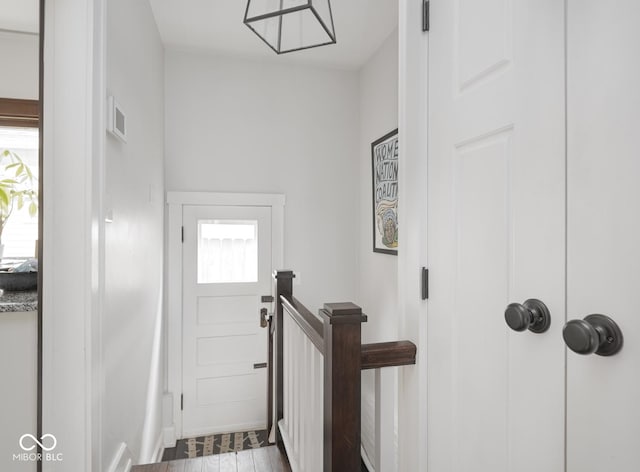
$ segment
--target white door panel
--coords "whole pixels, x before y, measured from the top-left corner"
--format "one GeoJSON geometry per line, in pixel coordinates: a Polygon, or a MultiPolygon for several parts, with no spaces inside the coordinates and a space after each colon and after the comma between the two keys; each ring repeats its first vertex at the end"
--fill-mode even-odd
{"type": "Polygon", "coordinates": [[[640,356],[640,326],[637,297],[640,285],[640,161],[637,136],[640,129],[640,35],[640,3],[632,0],[620,0],[605,3],[592,0],[569,0],[568,6],[568,319],[581,319],[593,312],[608,315],[618,323],[624,334],[624,348],[613,357],[583,356],[568,351],[567,415],[567,454],[568,472],[634,472],[640,469],[640,409],[640,379],[638,367],[640,356]]]}
{"type": "Polygon", "coordinates": [[[208,325],[212,324],[219,325],[225,325],[235,323],[241,320],[248,322],[255,322],[255,315],[251,311],[255,306],[255,297],[251,295],[243,295],[239,296],[226,296],[208,297],[204,296],[198,298],[198,323],[201,325],[208,325]]]}
{"type": "Polygon", "coordinates": [[[428,231],[430,283],[428,330],[428,467],[432,471],[557,472],[564,471],[564,348],[559,339],[564,321],[564,47],[564,6],[556,0],[431,1],[432,26],[429,39],[429,210],[428,231]],[[543,334],[511,332],[504,322],[505,306],[530,298],[543,299],[553,315],[550,330],[543,334]]]}
{"type": "Polygon", "coordinates": [[[271,209],[266,207],[184,206],[183,213],[184,238],[183,255],[183,396],[183,437],[219,432],[239,431],[244,429],[266,427],[266,369],[254,365],[267,363],[267,330],[260,327],[259,309],[269,306],[261,303],[261,296],[271,294],[271,209]]]}

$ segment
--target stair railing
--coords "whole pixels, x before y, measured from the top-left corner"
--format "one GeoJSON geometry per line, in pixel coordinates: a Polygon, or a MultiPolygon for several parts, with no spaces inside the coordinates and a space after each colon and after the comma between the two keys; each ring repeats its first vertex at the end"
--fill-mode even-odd
{"type": "Polygon", "coordinates": [[[350,302],[324,304],[317,317],[293,296],[293,271],[276,271],[274,275],[276,290],[276,311],[270,327],[269,398],[268,402],[269,430],[275,422],[275,442],[288,458],[293,472],[355,472],[360,470],[361,398],[361,370],[415,364],[416,346],[409,341],[369,344],[361,345],[361,324],[367,320],[360,307],[350,302]]]}

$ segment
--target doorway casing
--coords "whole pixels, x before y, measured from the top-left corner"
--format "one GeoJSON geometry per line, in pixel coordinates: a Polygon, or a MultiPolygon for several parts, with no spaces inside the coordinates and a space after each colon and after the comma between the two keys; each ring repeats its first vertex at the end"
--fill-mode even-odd
{"type": "Polygon", "coordinates": [[[272,255],[271,265],[275,269],[284,267],[284,214],[285,196],[280,194],[194,192],[171,192],[167,193],[168,216],[167,237],[167,275],[166,279],[167,295],[167,379],[168,392],[165,401],[165,415],[170,413],[171,417],[164,419],[164,443],[165,447],[174,447],[177,438],[182,438],[182,421],[180,399],[182,388],[182,301],[183,297],[182,270],[183,264],[182,239],[183,210],[185,205],[228,206],[242,206],[271,207],[272,255]]]}

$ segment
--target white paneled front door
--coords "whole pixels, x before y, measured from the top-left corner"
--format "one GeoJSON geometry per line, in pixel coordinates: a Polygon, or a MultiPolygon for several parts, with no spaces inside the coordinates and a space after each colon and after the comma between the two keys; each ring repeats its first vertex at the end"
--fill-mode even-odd
{"type": "Polygon", "coordinates": [[[636,1],[554,0],[431,0],[431,30],[429,34],[429,126],[428,239],[431,282],[428,321],[428,470],[435,472],[629,472],[638,470],[640,433],[640,381],[636,370],[640,354],[640,323],[636,311],[636,296],[640,282],[640,160],[636,144],[640,120],[640,30],[636,27],[640,6],[636,1]],[[624,348],[615,356],[580,355],[566,349],[562,334],[565,323],[594,313],[607,315],[617,322],[624,335],[624,348]],[[515,332],[506,326],[504,312],[507,304],[533,298],[543,300],[551,312],[551,326],[545,333],[515,332]]]}
{"type": "Polygon", "coordinates": [[[183,247],[182,390],[183,394],[182,437],[188,437],[207,433],[239,431],[266,427],[266,396],[267,330],[260,324],[260,309],[270,307],[270,303],[261,303],[261,296],[271,294],[272,249],[271,220],[271,207],[262,206],[208,206],[184,205],[183,210],[184,243],[183,247]]]}

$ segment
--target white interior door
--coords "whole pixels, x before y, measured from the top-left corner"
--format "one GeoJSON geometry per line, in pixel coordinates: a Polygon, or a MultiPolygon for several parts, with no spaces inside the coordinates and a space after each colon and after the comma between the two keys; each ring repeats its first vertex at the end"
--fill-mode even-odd
{"type": "Polygon", "coordinates": [[[271,295],[272,248],[271,241],[271,208],[252,206],[186,206],[183,210],[183,347],[182,386],[183,390],[182,433],[183,437],[219,432],[229,432],[266,427],[266,395],[267,329],[260,326],[260,309],[269,307],[270,303],[261,303],[261,295],[271,295]]]}
{"type": "Polygon", "coordinates": [[[428,470],[435,472],[559,472],[564,470],[564,402],[565,356],[561,333],[565,318],[565,248],[564,3],[557,0],[432,0],[429,45],[429,124],[428,239],[430,290],[428,321],[428,470]],[[534,298],[544,301],[551,313],[551,328],[543,334],[511,331],[505,324],[504,311],[508,304],[534,298]]]}
{"type": "Polygon", "coordinates": [[[569,351],[567,355],[567,472],[634,472],[640,470],[640,377],[638,368],[640,356],[640,320],[637,300],[640,284],[640,158],[637,142],[640,125],[640,4],[635,0],[604,2],[593,0],[568,0],[568,101],[568,319],[573,320],[595,313],[608,315],[617,322],[624,335],[624,346],[616,356],[579,355],[569,351]]]}

